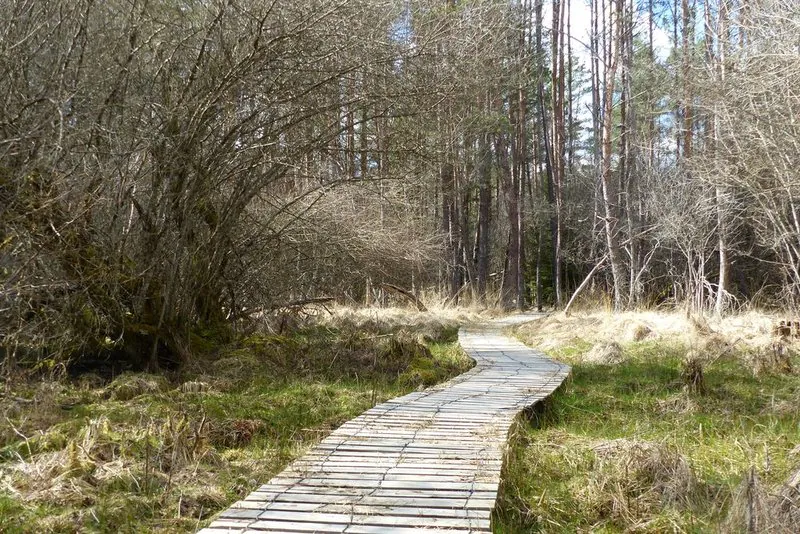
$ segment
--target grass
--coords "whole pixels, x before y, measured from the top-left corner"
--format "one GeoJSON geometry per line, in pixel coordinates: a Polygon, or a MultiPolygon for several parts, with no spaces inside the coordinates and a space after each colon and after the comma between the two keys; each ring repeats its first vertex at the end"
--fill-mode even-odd
{"type": "Polygon", "coordinates": [[[206,525],[214,515],[270,478],[335,428],[381,401],[448,379],[468,369],[473,364],[456,345],[457,323],[417,314],[386,319],[374,317],[366,321],[347,316],[303,324],[285,335],[257,334],[221,344],[210,331],[193,336],[194,363],[169,377],[137,373],[123,374],[110,381],[89,374],[62,380],[35,378],[8,380],[0,400],[0,414],[9,424],[0,426],[0,532],[192,532],[206,525]]]}
{"type": "MultiPolygon", "coordinates": [[[[703,375],[705,394],[688,392],[681,375],[689,344],[666,337],[623,344],[624,362],[613,366],[584,363],[581,357],[593,345],[584,339],[564,336],[569,340],[551,349],[550,356],[573,364],[573,375],[532,422],[519,420],[505,466],[500,498],[492,521],[496,532],[745,532],[752,521],[757,531],[790,532],[785,511],[780,512],[776,495],[787,489],[786,483],[800,463],[796,447],[800,441],[800,376],[777,372],[754,375],[746,347],[732,356],[707,360],[703,375]],[[744,492],[751,470],[758,482],[760,495],[744,492]],[[760,508],[752,506],[754,501],[767,503],[760,508]]],[[[799,501],[785,502],[795,512],[799,501]]]]}

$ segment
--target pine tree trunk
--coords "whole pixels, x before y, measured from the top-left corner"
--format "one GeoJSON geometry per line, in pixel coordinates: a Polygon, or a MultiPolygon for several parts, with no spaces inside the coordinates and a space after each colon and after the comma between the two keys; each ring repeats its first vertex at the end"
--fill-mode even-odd
{"type": "Polygon", "coordinates": [[[603,123],[602,160],[601,175],[602,195],[604,214],[604,226],[609,258],[612,269],[614,304],[615,310],[620,310],[626,307],[627,288],[626,271],[619,242],[618,227],[619,218],[615,204],[616,193],[613,189],[612,156],[613,116],[613,99],[621,36],[620,32],[624,0],[615,0],[618,8],[611,7],[610,22],[614,36],[610,44],[610,61],[607,66],[605,75],[603,123]]]}
{"type": "Polygon", "coordinates": [[[490,247],[489,235],[492,197],[491,186],[490,161],[491,156],[488,145],[487,135],[483,134],[479,140],[478,168],[479,180],[479,199],[478,224],[476,242],[476,264],[477,292],[482,303],[486,304],[486,294],[488,278],[490,247]]]}

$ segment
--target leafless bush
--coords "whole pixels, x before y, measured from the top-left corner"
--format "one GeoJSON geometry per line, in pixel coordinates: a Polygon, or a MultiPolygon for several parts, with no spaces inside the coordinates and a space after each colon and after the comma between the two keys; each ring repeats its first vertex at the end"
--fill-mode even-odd
{"type": "Polygon", "coordinates": [[[5,365],[103,352],[126,358],[137,352],[153,367],[168,358],[186,360],[188,329],[194,323],[224,321],[239,312],[323,287],[342,288],[368,272],[392,275],[390,265],[414,270],[432,247],[411,247],[419,232],[390,214],[381,218],[355,217],[363,206],[325,199],[325,195],[343,183],[358,181],[365,188],[378,173],[365,160],[380,148],[375,133],[380,118],[386,120],[412,88],[391,66],[420,53],[386,37],[402,6],[375,2],[207,2],[190,4],[71,1],[37,2],[10,0],[2,3],[6,22],[0,35],[0,260],[3,283],[0,295],[0,358],[5,365]],[[352,140],[357,128],[363,142],[357,148],[352,140]]]}

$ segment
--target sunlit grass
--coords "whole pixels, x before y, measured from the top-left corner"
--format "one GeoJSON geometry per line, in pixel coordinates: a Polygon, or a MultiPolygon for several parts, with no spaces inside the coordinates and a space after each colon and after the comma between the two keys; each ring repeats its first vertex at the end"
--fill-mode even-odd
{"type": "Polygon", "coordinates": [[[19,381],[9,397],[0,399],[0,408],[13,426],[0,431],[0,532],[192,532],[208,523],[212,516],[272,477],[338,426],[384,400],[442,381],[466,371],[473,363],[456,344],[457,324],[415,314],[412,322],[404,322],[400,313],[389,322],[376,320],[365,326],[346,319],[305,326],[288,335],[259,334],[221,345],[205,332],[195,335],[195,344],[205,349],[196,363],[168,381],[160,375],[125,374],[110,382],[80,379],[72,381],[19,381]]]}
{"type": "MultiPolygon", "coordinates": [[[[681,379],[681,362],[689,347],[683,343],[662,339],[625,343],[625,362],[617,365],[582,365],[581,357],[593,344],[579,338],[556,347],[548,354],[573,364],[573,375],[549,403],[547,411],[533,423],[520,421],[504,470],[501,496],[492,521],[496,532],[737,532],[733,509],[747,505],[737,501],[737,490],[752,467],[763,487],[775,494],[799,466],[795,446],[800,443],[799,408],[800,378],[794,374],[770,373],[756,377],[741,354],[715,360],[704,369],[706,394],[688,394],[681,379]],[[686,479],[676,496],[663,479],[686,479]],[[611,447],[614,452],[609,458],[598,453],[611,447]]],[[[774,532],[787,531],[769,509],[757,520],[769,523],[774,532]]]]}

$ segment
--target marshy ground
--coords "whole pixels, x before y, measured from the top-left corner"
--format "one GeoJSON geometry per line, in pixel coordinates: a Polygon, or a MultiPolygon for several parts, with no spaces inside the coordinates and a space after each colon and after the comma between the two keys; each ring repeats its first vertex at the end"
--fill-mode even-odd
{"type": "MultiPolygon", "coordinates": [[[[212,516],[280,471],[337,426],[382,401],[460,374],[472,365],[455,343],[458,324],[475,319],[476,315],[342,309],[280,329],[283,333],[232,334],[211,329],[192,334],[193,364],[163,374],[129,373],[113,376],[85,372],[73,378],[57,369],[26,371],[4,380],[0,405],[0,515],[4,532],[190,532],[207,524],[212,516]]],[[[800,379],[796,340],[775,336],[776,317],[755,313],[714,320],[671,313],[584,313],[566,317],[557,314],[514,330],[522,340],[573,366],[573,375],[556,395],[521,419],[513,431],[493,523],[496,532],[792,532],[799,520],[800,452],[800,379]]]]}
{"type": "Polygon", "coordinates": [[[494,523],[497,532],[796,532],[800,514],[800,424],[800,381],[796,341],[774,336],[777,318],[756,313],[713,321],[679,314],[641,313],[619,314],[589,313],[568,317],[558,315],[520,327],[515,334],[533,346],[544,346],[550,355],[573,365],[573,377],[528,421],[521,420],[513,435],[494,523]]]}
{"type": "Polygon", "coordinates": [[[336,427],[381,401],[446,380],[469,369],[473,363],[456,345],[458,321],[428,314],[401,312],[368,313],[344,310],[295,325],[290,334],[258,333],[239,336],[212,330],[192,334],[193,364],[166,374],[126,373],[109,378],[87,372],[72,378],[56,371],[23,372],[5,380],[0,401],[0,532],[194,532],[218,512],[266,481],[336,427]]]}

